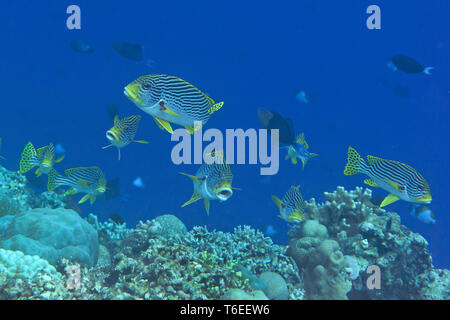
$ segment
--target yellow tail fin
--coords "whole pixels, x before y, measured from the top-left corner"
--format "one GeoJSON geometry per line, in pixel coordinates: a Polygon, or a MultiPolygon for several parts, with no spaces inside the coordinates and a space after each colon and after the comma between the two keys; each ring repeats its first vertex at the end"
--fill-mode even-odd
{"type": "Polygon", "coordinates": [[[58,184],[56,183],[56,179],[59,175],[57,171],[55,169],[51,169],[51,170],[48,175],[48,182],[47,187],[48,191],[53,191],[57,186],[58,188],[58,184]]]}
{"type": "Polygon", "coordinates": [[[356,174],[361,173],[360,168],[360,164],[364,164],[364,160],[362,158],[357,152],[355,149],[350,146],[349,145],[348,152],[348,161],[344,170],[344,174],[347,175],[352,175],[356,174]]]}
{"type": "Polygon", "coordinates": [[[36,150],[32,144],[31,142],[28,142],[26,146],[24,148],[22,152],[19,167],[20,165],[19,173],[23,174],[27,172],[37,165],[38,165],[38,158],[36,150]]]}
{"type": "Polygon", "coordinates": [[[223,100],[222,102],[217,103],[212,106],[211,107],[208,111],[209,114],[212,114],[220,109],[224,104],[223,100]]]}

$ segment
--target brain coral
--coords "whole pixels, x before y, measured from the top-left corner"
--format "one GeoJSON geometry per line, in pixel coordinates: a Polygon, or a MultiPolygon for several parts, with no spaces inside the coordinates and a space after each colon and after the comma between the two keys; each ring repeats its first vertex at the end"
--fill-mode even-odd
{"type": "Polygon", "coordinates": [[[94,266],[98,260],[99,247],[97,231],[88,223],[79,216],[75,211],[62,208],[54,209],[40,208],[30,210],[13,217],[7,216],[0,218],[0,225],[6,224],[3,220],[8,220],[6,226],[0,236],[0,247],[10,250],[18,250],[30,255],[37,255],[53,264],[57,262],[62,258],[75,261],[88,266],[94,266]]]}

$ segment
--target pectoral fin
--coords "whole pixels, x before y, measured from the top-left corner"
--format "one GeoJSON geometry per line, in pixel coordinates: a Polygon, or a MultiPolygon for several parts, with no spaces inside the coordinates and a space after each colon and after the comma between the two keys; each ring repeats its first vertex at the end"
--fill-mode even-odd
{"type": "Polygon", "coordinates": [[[194,128],[191,126],[185,126],[185,128],[188,132],[188,133],[192,135],[194,132],[194,128]]]}
{"type": "Polygon", "coordinates": [[[204,179],[205,178],[196,177],[198,176],[191,175],[184,173],[181,172],[179,173],[188,177],[194,181],[195,182],[201,183],[204,179]]]}
{"type": "Polygon", "coordinates": [[[132,142],[143,144],[147,144],[150,142],[143,140],[132,140],[132,142]]]}
{"type": "Polygon", "coordinates": [[[162,130],[166,130],[167,131],[171,134],[173,133],[173,130],[169,122],[160,118],[154,117],[154,119],[158,125],[162,130]]]}
{"type": "Polygon", "coordinates": [[[402,191],[405,189],[398,184],[392,181],[388,180],[387,181],[395,190],[402,191]]]}
{"type": "Polygon", "coordinates": [[[190,199],[191,200],[189,200],[180,207],[184,207],[199,200],[200,199],[201,199],[200,195],[199,195],[195,192],[194,192],[190,199]]]}
{"type": "Polygon", "coordinates": [[[167,105],[164,100],[160,100],[159,104],[160,106],[160,110],[168,114],[175,116],[180,116],[180,115],[171,110],[167,107],[167,105]]]}
{"type": "Polygon", "coordinates": [[[383,201],[380,205],[380,208],[388,205],[399,200],[400,199],[396,196],[392,194],[389,194],[383,201]]]}
{"type": "Polygon", "coordinates": [[[209,216],[210,201],[206,199],[204,199],[204,203],[207,214],[209,216]]]}
{"type": "Polygon", "coordinates": [[[85,195],[85,196],[81,198],[81,200],[77,203],[81,204],[85,202],[89,199],[90,195],[88,194],[85,195]]]}
{"type": "Polygon", "coordinates": [[[54,163],[58,163],[62,161],[65,157],[65,155],[62,155],[62,156],[55,160],[54,163]]]}
{"type": "Polygon", "coordinates": [[[42,173],[39,167],[35,172],[36,176],[39,177],[43,174],[42,173]]]}

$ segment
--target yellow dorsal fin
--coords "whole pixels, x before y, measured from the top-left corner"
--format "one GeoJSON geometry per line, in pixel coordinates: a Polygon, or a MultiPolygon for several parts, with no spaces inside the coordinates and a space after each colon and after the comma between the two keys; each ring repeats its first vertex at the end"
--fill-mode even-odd
{"type": "Polygon", "coordinates": [[[306,142],[304,133],[302,133],[298,135],[296,139],[296,143],[303,145],[307,150],[309,147],[308,143],[306,142]]]}
{"type": "Polygon", "coordinates": [[[369,166],[371,166],[377,162],[381,161],[385,161],[386,160],[378,157],[377,157],[369,155],[367,157],[369,166]]]}
{"type": "Polygon", "coordinates": [[[49,146],[45,146],[40,148],[39,148],[36,150],[38,158],[41,159],[43,156],[45,152],[48,147],[49,146]]]}
{"type": "Polygon", "coordinates": [[[381,208],[390,204],[399,200],[400,199],[396,196],[392,194],[389,194],[383,201],[380,205],[380,209],[381,208]]]}

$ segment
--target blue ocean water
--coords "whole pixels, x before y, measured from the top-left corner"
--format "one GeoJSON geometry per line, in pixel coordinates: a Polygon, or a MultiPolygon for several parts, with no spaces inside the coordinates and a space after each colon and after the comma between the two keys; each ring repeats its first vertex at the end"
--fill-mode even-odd
{"type": "MultiPolygon", "coordinates": [[[[323,191],[332,192],[339,184],[350,190],[363,185],[364,175],[343,176],[347,148],[350,144],[364,156],[369,154],[406,163],[417,169],[430,183],[434,202],[428,206],[435,212],[437,223],[428,225],[409,215],[409,203],[398,201],[387,208],[399,213],[405,226],[427,238],[435,267],[449,268],[450,218],[448,214],[449,175],[448,122],[450,62],[449,21],[450,3],[446,1],[347,1],[343,2],[325,1],[244,2],[238,1],[77,1],[82,13],[82,30],[67,30],[66,25],[66,9],[72,1],[4,1],[0,6],[1,35],[0,86],[1,101],[0,136],[3,140],[2,153],[7,159],[1,163],[8,169],[17,169],[21,150],[29,140],[39,147],[52,142],[65,146],[66,158],[57,168],[98,165],[109,179],[120,178],[122,198],[81,205],[84,217],[92,212],[107,220],[110,213],[118,213],[130,226],[161,214],[173,213],[189,226],[206,225],[211,229],[230,231],[239,224],[247,224],[263,230],[270,224],[278,231],[273,237],[276,243],[287,243],[288,224],[277,217],[279,211],[270,198],[272,194],[282,196],[291,185],[301,185],[303,197],[323,200],[323,191]],[[150,117],[142,112],[123,95],[123,87],[140,76],[153,73],[175,75],[194,84],[217,101],[225,101],[225,105],[207,124],[207,128],[260,128],[255,112],[259,108],[271,109],[293,119],[297,133],[304,132],[311,151],[319,154],[303,170],[280,157],[280,172],[267,183],[261,181],[258,165],[233,166],[234,186],[241,188],[225,203],[213,202],[208,217],[201,202],[180,208],[192,195],[192,182],[177,172],[195,173],[199,165],[173,165],[170,156],[174,143],[167,132],[161,131],[150,117]],[[104,132],[113,125],[105,108],[110,104],[116,104],[121,116],[141,114],[142,118],[136,138],[150,141],[148,145],[133,144],[123,149],[121,162],[117,160],[116,150],[100,148],[108,144],[104,132]],[[413,57],[426,66],[435,67],[431,75],[394,72],[386,67],[387,60],[398,53],[413,57]],[[112,44],[118,40],[144,44],[146,56],[156,62],[153,67],[125,59],[113,51],[112,44]],[[381,30],[368,30],[366,8],[375,3],[381,8],[381,30]],[[96,50],[91,55],[74,52],[69,45],[72,39],[83,39],[96,50]],[[316,97],[311,104],[300,104],[294,97],[299,88],[316,97]],[[409,99],[393,94],[392,86],[397,84],[409,87],[409,99]],[[135,188],[133,179],[142,177],[144,188],[135,188]]],[[[373,190],[376,195],[386,196],[385,190],[373,190]]]]}

